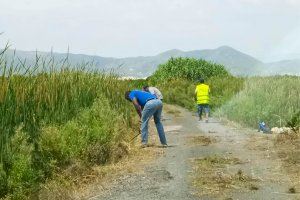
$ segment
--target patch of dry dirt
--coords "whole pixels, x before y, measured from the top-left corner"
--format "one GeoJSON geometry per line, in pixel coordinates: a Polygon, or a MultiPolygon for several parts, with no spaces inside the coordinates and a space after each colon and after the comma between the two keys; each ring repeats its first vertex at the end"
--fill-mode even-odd
{"type": "Polygon", "coordinates": [[[288,174],[292,182],[292,184],[288,190],[291,194],[300,193],[300,132],[296,133],[289,133],[281,134],[277,135],[274,141],[275,146],[278,156],[282,161],[282,167],[284,171],[288,174]]]}

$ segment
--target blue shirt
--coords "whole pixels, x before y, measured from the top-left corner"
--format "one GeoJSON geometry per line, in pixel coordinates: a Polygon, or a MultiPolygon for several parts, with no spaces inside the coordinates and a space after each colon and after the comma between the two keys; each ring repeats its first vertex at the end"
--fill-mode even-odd
{"type": "Polygon", "coordinates": [[[156,96],[151,94],[152,93],[136,90],[132,90],[129,95],[129,97],[131,100],[131,101],[135,98],[136,98],[140,106],[144,107],[148,100],[152,99],[156,99],[156,96]]]}

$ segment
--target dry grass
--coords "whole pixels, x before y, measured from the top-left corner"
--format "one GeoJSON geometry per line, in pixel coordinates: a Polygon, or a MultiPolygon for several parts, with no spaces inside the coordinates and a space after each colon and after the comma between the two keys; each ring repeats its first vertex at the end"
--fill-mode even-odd
{"type": "Polygon", "coordinates": [[[270,150],[273,146],[273,144],[272,140],[267,139],[268,136],[266,135],[259,135],[259,137],[256,133],[255,135],[251,135],[247,141],[245,147],[250,150],[255,150],[263,152],[270,151],[270,150]]]}
{"type": "Polygon", "coordinates": [[[299,183],[300,177],[300,132],[296,133],[289,133],[281,134],[277,135],[274,141],[274,143],[278,157],[282,160],[283,163],[282,168],[286,171],[294,185],[290,188],[288,192],[291,193],[296,193],[296,191],[300,191],[300,181],[299,183]]]}
{"type": "Polygon", "coordinates": [[[238,158],[221,157],[216,155],[214,156],[210,156],[194,160],[194,179],[193,183],[197,190],[199,196],[208,195],[214,195],[216,196],[225,194],[228,190],[233,189],[240,189],[242,188],[251,190],[255,190],[259,189],[255,183],[257,180],[251,177],[246,174],[241,170],[229,172],[228,168],[233,165],[243,164],[238,158]]]}
{"type": "Polygon", "coordinates": [[[288,133],[280,134],[276,136],[275,144],[277,145],[288,144],[293,144],[297,145],[297,143],[299,143],[300,136],[300,132],[296,133],[288,133]]]}
{"type": "Polygon", "coordinates": [[[204,165],[207,166],[224,167],[222,166],[228,164],[233,165],[240,164],[244,163],[237,158],[223,157],[216,155],[212,156],[210,156],[198,159],[195,160],[202,166],[204,165]]]}
{"type": "MultiPolygon", "coordinates": [[[[285,134],[280,134],[276,137],[275,142],[275,146],[277,150],[278,155],[283,161],[286,168],[297,168],[298,173],[300,176],[300,133],[287,133],[285,134]]],[[[296,171],[294,170],[290,170],[290,169],[287,171],[296,171]]]]}
{"type": "Polygon", "coordinates": [[[207,146],[217,142],[217,139],[215,137],[211,137],[200,135],[201,136],[197,136],[189,137],[189,140],[192,144],[204,146],[207,146]]]}

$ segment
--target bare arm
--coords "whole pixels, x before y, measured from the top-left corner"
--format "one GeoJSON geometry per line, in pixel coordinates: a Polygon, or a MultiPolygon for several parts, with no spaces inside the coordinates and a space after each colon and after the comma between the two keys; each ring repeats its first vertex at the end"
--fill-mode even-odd
{"type": "Polygon", "coordinates": [[[142,114],[142,109],[138,102],[136,98],[135,97],[132,101],[133,104],[140,118],[141,118],[142,114]]]}

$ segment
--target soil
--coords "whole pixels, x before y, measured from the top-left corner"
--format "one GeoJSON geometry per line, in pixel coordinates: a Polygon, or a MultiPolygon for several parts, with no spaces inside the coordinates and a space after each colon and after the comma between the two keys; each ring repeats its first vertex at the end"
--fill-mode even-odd
{"type": "MultiPolygon", "coordinates": [[[[273,141],[275,136],[259,133],[254,130],[245,129],[222,123],[212,117],[208,123],[202,121],[198,121],[196,116],[192,113],[182,108],[167,105],[168,112],[164,113],[164,126],[168,141],[169,147],[162,150],[163,154],[140,170],[134,171],[115,178],[114,180],[106,184],[106,189],[98,194],[94,194],[86,199],[95,200],[158,200],[162,199],[179,200],[210,199],[241,199],[245,200],[260,199],[300,199],[300,195],[296,189],[291,192],[295,180],[300,180],[300,177],[292,177],[288,175],[283,166],[282,161],[277,154],[273,141]],[[171,111],[176,109],[176,113],[171,111]],[[208,160],[210,165],[206,165],[208,160]]],[[[156,140],[154,145],[148,148],[147,151],[161,148],[156,140]]],[[[144,148],[139,151],[146,151],[144,148]]]]}

